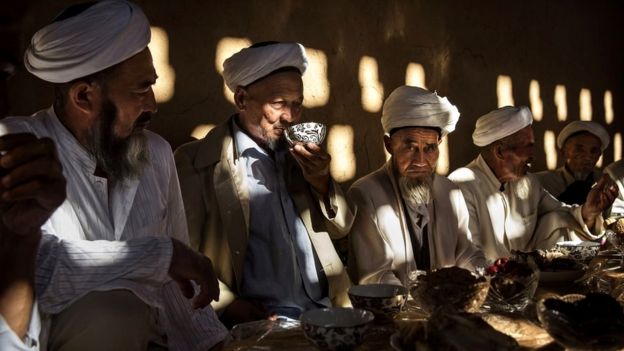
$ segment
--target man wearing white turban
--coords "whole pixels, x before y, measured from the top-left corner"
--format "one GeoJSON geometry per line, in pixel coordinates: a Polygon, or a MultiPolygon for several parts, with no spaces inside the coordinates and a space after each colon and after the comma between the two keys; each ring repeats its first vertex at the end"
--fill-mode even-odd
{"type": "Polygon", "coordinates": [[[456,170],[448,176],[462,190],[470,215],[470,229],[474,236],[476,242],[483,250],[487,259],[491,260],[510,255],[512,250],[528,251],[538,248],[550,248],[559,240],[591,240],[599,238],[603,232],[601,211],[610,206],[617,194],[617,189],[606,179],[602,178],[589,194],[583,206],[569,206],[558,201],[544,189],[534,175],[528,173],[533,157],[534,137],[532,127],[532,114],[528,108],[507,106],[490,112],[477,120],[473,138],[474,144],[481,148],[479,156],[465,167],[456,170]]]}
{"type": "Polygon", "coordinates": [[[31,133],[40,138],[50,138],[55,143],[67,183],[67,198],[42,227],[42,232],[53,235],[68,243],[73,250],[51,258],[61,260],[63,269],[48,269],[45,265],[37,267],[37,282],[56,282],[40,292],[39,305],[48,334],[47,347],[57,350],[144,350],[154,345],[167,347],[172,350],[205,350],[219,344],[228,333],[208,303],[218,296],[218,284],[209,260],[202,255],[185,255],[185,259],[193,259],[189,272],[196,272],[194,279],[200,288],[203,301],[195,300],[199,308],[195,310],[186,296],[194,296],[191,282],[173,274],[171,279],[162,274],[172,259],[172,238],[188,244],[188,231],[173,157],[169,144],[159,136],[145,129],[157,108],[152,87],[157,77],[148,46],[150,39],[150,24],[139,6],[124,0],[106,0],[71,6],[34,35],[24,57],[25,66],[33,75],[54,84],[56,98],[53,106],[28,117],[8,117],[0,122],[0,134],[31,133]],[[130,278],[113,265],[101,265],[103,256],[109,262],[132,262],[123,270],[137,273],[130,278]],[[147,252],[154,252],[159,251],[148,260],[137,260],[147,252]],[[95,277],[91,264],[97,268],[95,277]]]}
{"type": "Polygon", "coordinates": [[[458,266],[472,270],[485,264],[483,254],[471,243],[471,234],[468,227],[468,213],[461,191],[445,177],[435,174],[439,153],[438,146],[444,136],[453,131],[460,115],[456,107],[444,98],[419,87],[401,86],[393,91],[384,103],[381,121],[384,132],[384,144],[391,157],[381,168],[356,181],[349,190],[349,197],[356,206],[356,214],[349,238],[349,271],[353,280],[360,284],[379,283],[406,285],[410,272],[417,270],[426,270],[450,266],[458,266]]]}
{"type": "Polygon", "coordinates": [[[563,159],[563,166],[555,170],[535,173],[535,175],[542,185],[548,192],[559,200],[568,204],[583,204],[591,188],[602,176],[602,172],[594,167],[609,143],[610,138],[605,128],[596,122],[588,121],[574,121],[565,126],[557,136],[557,146],[560,155],[563,159]]]}
{"type": "Polygon", "coordinates": [[[340,188],[329,176],[330,155],[318,145],[311,143],[286,147],[284,136],[286,128],[300,119],[303,96],[302,76],[307,66],[305,51],[301,44],[268,42],[255,44],[236,53],[224,62],[224,81],[233,93],[238,113],[210,131],[204,139],[180,146],[175,155],[192,243],[213,260],[220,283],[220,300],[213,305],[226,325],[267,318],[277,314],[297,319],[303,311],[321,307],[350,305],[346,291],[351,283],[331,241],[345,236],[353,218],[340,188]]]}

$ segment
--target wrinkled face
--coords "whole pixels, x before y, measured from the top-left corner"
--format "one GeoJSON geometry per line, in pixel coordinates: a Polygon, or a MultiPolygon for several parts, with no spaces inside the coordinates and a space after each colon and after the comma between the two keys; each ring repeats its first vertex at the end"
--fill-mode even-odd
{"type": "Polygon", "coordinates": [[[147,48],[136,55],[118,65],[113,72],[113,77],[106,82],[106,96],[115,106],[117,110],[117,114],[113,126],[114,136],[123,139],[128,137],[132,134],[142,132],[147,126],[151,119],[151,115],[157,111],[156,103],[152,86],[156,82],[157,76],[153,65],[150,51],[147,48]]]}
{"type": "Polygon", "coordinates": [[[436,168],[439,155],[439,151],[438,146],[441,140],[437,131],[425,128],[414,127],[412,128],[403,128],[393,133],[392,136],[385,136],[384,141],[386,149],[392,156],[394,170],[399,176],[414,180],[425,180],[432,176],[436,168]]]}
{"type": "Polygon", "coordinates": [[[526,175],[529,170],[534,159],[534,147],[535,141],[532,128],[530,125],[513,134],[508,140],[505,140],[501,150],[503,160],[502,173],[497,175],[499,179],[503,178],[507,180],[516,180],[526,175]]]}
{"type": "Polygon", "coordinates": [[[239,113],[239,122],[241,127],[250,134],[252,138],[262,146],[273,149],[283,137],[287,127],[299,121],[301,115],[303,98],[303,84],[301,76],[298,72],[286,71],[270,75],[252,84],[245,88],[239,87],[236,92],[235,97],[239,113]]]}
{"type": "Polygon", "coordinates": [[[583,132],[570,137],[565,141],[562,149],[562,153],[567,167],[575,176],[578,175],[585,178],[594,168],[602,153],[601,147],[602,145],[600,139],[596,136],[587,132],[583,132]]]}

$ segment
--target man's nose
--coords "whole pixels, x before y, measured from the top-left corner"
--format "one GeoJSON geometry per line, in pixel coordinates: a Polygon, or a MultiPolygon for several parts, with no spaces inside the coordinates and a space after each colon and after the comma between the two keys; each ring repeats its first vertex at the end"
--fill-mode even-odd
{"type": "Polygon", "coordinates": [[[424,152],[417,151],[414,153],[413,160],[417,165],[422,165],[426,164],[426,160],[424,152]]]}
{"type": "Polygon", "coordinates": [[[150,88],[149,93],[145,99],[143,108],[144,112],[156,113],[158,109],[154,93],[152,88],[150,88]]]}

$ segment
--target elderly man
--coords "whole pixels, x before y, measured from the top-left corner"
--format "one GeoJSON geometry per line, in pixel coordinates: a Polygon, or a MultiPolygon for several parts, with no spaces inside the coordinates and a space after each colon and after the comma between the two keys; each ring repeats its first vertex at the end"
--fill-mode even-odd
{"type": "Polygon", "coordinates": [[[617,194],[617,190],[607,178],[602,178],[589,193],[584,205],[570,207],[557,200],[544,189],[534,175],[527,173],[533,160],[534,137],[532,127],[532,115],[528,107],[516,107],[506,106],[490,112],[477,120],[475,130],[472,137],[475,145],[481,148],[479,156],[465,167],[456,170],[448,177],[462,189],[470,214],[470,229],[475,237],[475,241],[483,250],[488,259],[493,260],[503,256],[509,256],[512,250],[531,250],[537,248],[549,248],[558,241],[568,239],[592,240],[599,238],[603,232],[601,211],[610,206],[617,194]]]}
{"type": "MultiPolygon", "coordinates": [[[[158,283],[162,275],[126,280],[116,268],[101,267],[95,280],[83,266],[100,262],[89,258],[106,255],[109,261],[120,260],[129,255],[152,251],[151,246],[160,244],[160,252],[143,262],[142,272],[162,272],[171,259],[171,238],[188,242],[187,227],[172,153],[167,141],[145,129],[156,107],[152,86],[156,79],[148,44],[150,40],[150,24],[139,7],[125,0],[108,0],[72,6],[58,16],[55,21],[35,34],[25,55],[25,66],[32,74],[55,85],[56,99],[52,107],[28,117],[10,117],[0,122],[1,134],[26,132],[55,141],[67,184],[67,198],[41,229],[84,251],[69,255],[65,270],[39,270],[37,280],[62,281],[40,303],[40,308],[50,319],[48,347],[57,350],[146,349],[149,345],[164,345],[173,350],[207,349],[222,341],[227,333],[210,306],[194,310],[174,280],[158,283]],[[132,251],[114,249],[117,245],[92,245],[91,240],[134,241],[145,237],[160,237],[166,240],[138,240],[142,245],[132,247],[132,251]]],[[[218,296],[216,287],[211,288],[211,272],[209,268],[195,278],[202,288],[212,290],[207,299],[218,296]]],[[[193,295],[192,285],[183,284],[184,294],[193,295]]]]}
{"type": "Polygon", "coordinates": [[[545,189],[560,201],[569,204],[583,204],[591,188],[601,177],[603,173],[595,168],[597,162],[609,143],[609,135],[605,128],[596,122],[586,121],[574,121],[562,129],[557,138],[557,146],[565,164],[556,170],[539,172],[535,175],[545,189]]]}
{"type": "Polygon", "coordinates": [[[330,156],[318,145],[310,143],[286,147],[284,136],[287,127],[300,119],[303,96],[302,76],[308,64],[304,49],[300,44],[267,42],[254,45],[235,54],[224,62],[224,81],[234,94],[237,113],[211,131],[204,139],[184,145],[176,151],[176,159],[192,242],[214,262],[220,282],[220,301],[213,305],[226,325],[265,318],[273,314],[297,318],[303,311],[319,307],[349,305],[346,293],[350,282],[331,240],[345,236],[353,218],[338,185],[331,180],[329,173],[330,156]]]}
{"type": "Polygon", "coordinates": [[[381,168],[355,182],[349,191],[349,196],[358,209],[350,233],[349,269],[353,279],[361,284],[376,283],[405,284],[409,273],[417,269],[426,270],[455,265],[472,270],[476,267],[485,264],[483,254],[471,242],[471,234],[468,227],[468,213],[461,191],[449,180],[434,173],[437,165],[439,153],[438,145],[447,134],[453,131],[459,117],[459,111],[446,99],[418,87],[402,86],[392,92],[384,103],[381,121],[385,135],[383,144],[392,157],[381,168]]]}
{"type": "Polygon", "coordinates": [[[609,175],[618,186],[619,194],[618,198],[616,198],[612,206],[610,211],[610,215],[618,217],[624,216],[624,160],[620,160],[612,163],[605,168],[605,173],[609,175]]]}

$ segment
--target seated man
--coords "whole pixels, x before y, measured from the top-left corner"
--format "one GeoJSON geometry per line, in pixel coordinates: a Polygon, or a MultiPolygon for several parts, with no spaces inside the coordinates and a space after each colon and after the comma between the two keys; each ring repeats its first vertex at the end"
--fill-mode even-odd
{"type": "Polygon", "coordinates": [[[141,237],[124,242],[110,241],[90,241],[74,242],[61,240],[53,235],[41,233],[41,227],[64,200],[66,183],[54,144],[48,139],[39,139],[31,134],[11,134],[0,137],[0,168],[3,174],[0,183],[0,266],[4,268],[0,273],[0,350],[39,350],[40,324],[37,302],[47,305],[57,303],[63,296],[57,296],[56,292],[74,289],[74,295],[82,295],[112,279],[122,279],[157,287],[166,282],[167,273],[186,290],[192,279],[200,285],[201,290],[194,300],[194,306],[202,307],[218,296],[218,285],[210,261],[179,241],[165,237],[141,237]],[[70,275],[79,275],[90,278],[82,284],[66,286],[70,275]],[[71,262],[77,259],[89,262],[78,267],[71,262]],[[56,272],[53,276],[48,275],[50,271],[56,272]]]}
{"type": "MultiPolygon", "coordinates": [[[[145,129],[157,107],[151,86],[157,78],[148,46],[150,39],[150,25],[142,10],[133,3],[122,0],[107,0],[71,6],[35,34],[24,56],[25,66],[35,76],[54,84],[56,98],[53,106],[31,116],[9,117],[0,121],[0,135],[14,133],[31,133],[40,138],[45,137],[54,140],[67,184],[67,198],[42,227],[42,231],[84,249],[84,254],[71,255],[65,264],[72,265],[61,278],[62,270],[40,270],[37,279],[52,281],[63,280],[49,295],[38,302],[44,321],[50,323],[48,347],[56,350],[145,349],[150,345],[165,346],[173,350],[208,349],[222,341],[227,332],[210,306],[194,310],[174,280],[154,285],[149,279],[135,280],[121,278],[116,271],[104,267],[98,272],[101,284],[93,284],[93,278],[82,270],[91,256],[101,253],[100,246],[87,243],[94,240],[125,241],[146,237],[174,238],[184,243],[188,243],[188,233],[173,156],[169,144],[159,136],[145,129]]],[[[155,271],[169,263],[155,257],[142,269],[155,271]]],[[[105,250],[111,261],[128,252],[105,250]]],[[[142,241],[144,246],[154,245],[151,241],[142,241]]],[[[184,292],[189,293],[189,286],[185,285],[184,292]]]]}
{"type": "Polygon", "coordinates": [[[583,204],[592,186],[601,179],[602,173],[595,167],[603,151],[607,148],[610,138],[605,128],[596,122],[586,121],[574,121],[562,129],[557,138],[557,147],[564,162],[563,166],[555,170],[535,173],[536,177],[548,192],[562,202],[569,204],[583,204]]]}
{"type": "Polygon", "coordinates": [[[349,191],[349,196],[358,209],[350,232],[349,271],[353,279],[361,284],[378,283],[405,284],[410,271],[426,270],[455,265],[472,270],[485,263],[483,255],[471,242],[471,234],[468,227],[468,213],[461,191],[445,177],[435,174],[439,154],[438,145],[445,136],[454,130],[459,117],[459,111],[446,99],[418,87],[402,86],[392,92],[385,102],[381,120],[384,132],[384,144],[391,157],[380,169],[356,181],[349,191]]]}
{"type": "Polygon", "coordinates": [[[506,106],[490,112],[477,120],[473,138],[474,144],[481,148],[479,156],[465,167],[457,169],[448,177],[461,188],[470,213],[470,229],[474,236],[475,241],[484,252],[487,259],[491,260],[510,255],[511,250],[530,250],[538,248],[551,248],[557,241],[574,239],[591,240],[599,238],[604,232],[601,212],[610,206],[617,194],[617,188],[606,178],[602,178],[589,193],[583,206],[569,206],[562,203],[546,192],[534,175],[527,173],[533,160],[534,138],[532,127],[532,114],[527,107],[516,107],[506,106]]]}
{"type": "Polygon", "coordinates": [[[605,169],[605,173],[609,175],[613,179],[617,185],[619,190],[619,196],[615,200],[612,206],[610,211],[610,215],[618,217],[620,216],[624,216],[624,160],[620,160],[608,165],[605,169]]]}
{"type": "Polygon", "coordinates": [[[303,96],[302,76],[307,64],[304,48],[298,43],[259,43],[235,54],[224,62],[224,81],[234,94],[237,113],[209,132],[204,139],[183,145],[176,152],[176,161],[192,242],[213,261],[220,281],[220,301],[213,305],[227,325],[265,318],[274,313],[297,319],[303,311],[319,307],[349,305],[347,292],[350,282],[331,240],[345,236],[352,221],[352,215],[338,185],[332,181],[329,172],[330,156],[318,145],[310,143],[286,147],[284,136],[286,128],[300,119],[303,96]]]}

